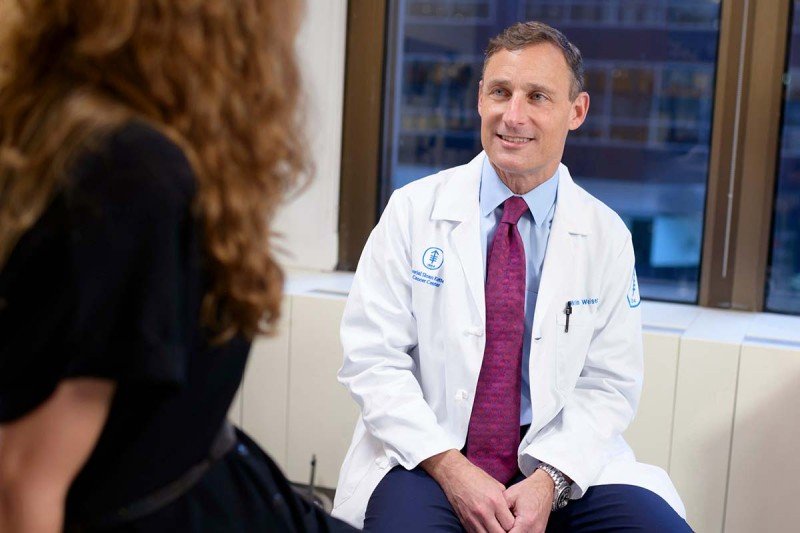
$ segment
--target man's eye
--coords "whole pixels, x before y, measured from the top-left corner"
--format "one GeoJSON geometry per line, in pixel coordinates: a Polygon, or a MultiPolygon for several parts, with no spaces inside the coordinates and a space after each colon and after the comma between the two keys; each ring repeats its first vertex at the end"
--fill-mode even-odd
{"type": "Polygon", "coordinates": [[[500,96],[504,96],[506,93],[505,89],[497,88],[492,91],[493,96],[494,95],[500,96]]]}
{"type": "Polygon", "coordinates": [[[547,98],[544,94],[540,93],[534,93],[531,97],[533,100],[540,101],[546,100],[547,98]]]}

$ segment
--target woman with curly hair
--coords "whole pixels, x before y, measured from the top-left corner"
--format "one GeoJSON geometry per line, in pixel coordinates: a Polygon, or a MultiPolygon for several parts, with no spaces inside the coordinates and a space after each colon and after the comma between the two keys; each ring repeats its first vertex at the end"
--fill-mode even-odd
{"type": "Polygon", "coordinates": [[[299,79],[293,48],[300,13],[292,1],[244,0],[13,0],[14,14],[5,18],[0,100],[0,531],[312,531],[345,528],[296,496],[270,459],[250,440],[225,422],[227,410],[240,382],[253,335],[269,331],[279,315],[282,275],[270,247],[270,221],[281,199],[308,173],[297,110],[299,79]]]}

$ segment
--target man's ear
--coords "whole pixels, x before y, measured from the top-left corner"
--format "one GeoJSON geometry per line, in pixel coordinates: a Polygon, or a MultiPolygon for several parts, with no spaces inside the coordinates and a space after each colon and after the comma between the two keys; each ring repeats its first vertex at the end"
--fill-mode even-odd
{"type": "Polygon", "coordinates": [[[579,128],[585,120],[590,106],[590,98],[588,92],[581,92],[572,103],[571,115],[570,117],[569,130],[575,130],[579,128]]]}

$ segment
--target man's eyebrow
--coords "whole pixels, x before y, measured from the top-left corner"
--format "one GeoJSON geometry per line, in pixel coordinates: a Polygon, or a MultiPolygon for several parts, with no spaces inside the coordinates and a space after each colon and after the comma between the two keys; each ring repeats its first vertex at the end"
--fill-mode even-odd
{"type": "MultiPolygon", "coordinates": [[[[555,91],[549,86],[538,83],[526,83],[524,86],[526,92],[542,92],[550,94],[555,91]]],[[[492,78],[484,81],[484,85],[488,87],[493,86],[507,86],[512,84],[508,78],[492,78]]]]}
{"type": "Polygon", "coordinates": [[[538,92],[551,93],[555,91],[549,86],[537,83],[529,83],[524,85],[528,92],[536,91],[538,92]]]}

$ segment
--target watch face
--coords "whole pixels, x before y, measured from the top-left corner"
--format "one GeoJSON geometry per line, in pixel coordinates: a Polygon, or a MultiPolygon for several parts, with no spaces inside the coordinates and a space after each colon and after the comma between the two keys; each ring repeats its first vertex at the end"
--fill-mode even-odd
{"type": "Polygon", "coordinates": [[[566,506],[569,500],[570,491],[568,486],[567,489],[560,492],[557,499],[557,509],[561,509],[566,506]]]}

